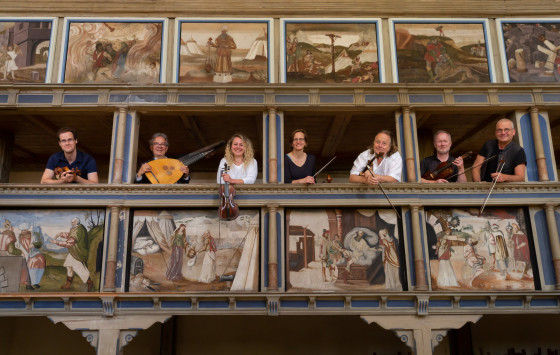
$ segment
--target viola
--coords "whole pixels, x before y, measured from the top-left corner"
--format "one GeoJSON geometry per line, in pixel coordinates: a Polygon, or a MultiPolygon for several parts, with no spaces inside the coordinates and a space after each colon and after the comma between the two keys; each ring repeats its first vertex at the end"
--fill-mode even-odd
{"type": "MultiPolygon", "coordinates": [[[[224,183],[220,187],[220,198],[219,215],[219,219],[227,221],[234,220],[238,217],[239,213],[239,207],[235,204],[234,199],[235,195],[235,191],[234,187],[230,185],[228,181],[224,181],[224,183]]],[[[229,171],[229,167],[226,162],[224,165],[223,173],[225,174],[229,171]]]]}
{"type": "Polygon", "coordinates": [[[71,169],[69,167],[65,166],[63,167],[55,167],[54,170],[54,174],[57,179],[59,179],[64,172],[69,172],[74,175],[81,175],[81,171],[76,167],[75,167],[71,169]]]}
{"type": "MultiPolygon", "coordinates": [[[[421,177],[427,180],[431,180],[448,179],[453,176],[453,168],[454,164],[451,162],[441,162],[437,167],[437,168],[432,171],[428,171],[421,177]]],[[[460,156],[463,159],[465,159],[471,155],[473,151],[470,151],[460,156]]]]}

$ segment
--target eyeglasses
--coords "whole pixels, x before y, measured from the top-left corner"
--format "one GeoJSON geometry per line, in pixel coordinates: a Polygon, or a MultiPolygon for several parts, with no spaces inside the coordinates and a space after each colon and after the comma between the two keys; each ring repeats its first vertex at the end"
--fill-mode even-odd
{"type": "Polygon", "coordinates": [[[156,143],[156,142],[151,145],[156,146],[162,146],[167,147],[168,145],[168,143],[156,143]]]}
{"type": "Polygon", "coordinates": [[[503,129],[496,129],[496,133],[510,133],[508,132],[512,131],[514,130],[510,128],[507,128],[503,129]]]}
{"type": "Polygon", "coordinates": [[[305,138],[294,138],[293,140],[294,142],[301,141],[303,141],[301,142],[305,141],[305,138]]]}
{"type": "Polygon", "coordinates": [[[75,139],[73,138],[69,138],[71,139],[65,139],[59,141],[64,144],[73,142],[75,139]]]}

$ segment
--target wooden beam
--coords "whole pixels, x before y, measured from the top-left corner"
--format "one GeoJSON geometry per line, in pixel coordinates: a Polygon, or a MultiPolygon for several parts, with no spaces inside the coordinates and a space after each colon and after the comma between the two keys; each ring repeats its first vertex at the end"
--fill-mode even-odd
{"type": "Polygon", "coordinates": [[[321,152],[321,157],[333,157],[338,147],[341,142],[347,127],[350,121],[352,116],[348,114],[344,114],[342,115],[338,115],[333,118],[332,122],[321,152]]]}
{"type": "Polygon", "coordinates": [[[37,155],[26,149],[16,144],[14,144],[13,147],[13,153],[18,155],[26,159],[31,160],[35,160],[37,159],[37,155]]]}
{"type": "Polygon", "coordinates": [[[431,113],[423,112],[421,113],[416,113],[416,125],[417,129],[420,129],[424,124],[431,116],[432,115],[431,113]]]}
{"type": "Polygon", "coordinates": [[[453,151],[457,151],[459,146],[465,142],[473,136],[478,133],[484,128],[490,124],[494,121],[501,117],[503,117],[503,114],[492,114],[488,119],[484,120],[475,127],[467,132],[466,134],[461,137],[457,139],[453,139],[453,151]]]}
{"type": "Polygon", "coordinates": [[[550,128],[551,130],[559,125],[560,125],[560,119],[558,119],[550,123],[550,128]]]}
{"type": "Polygon", "coordinates": [[[201,147],[209,145],[208,141],[206,140],[199,127],[194,116],[184,115],[186,114],[182,114],[181,113],[180,118],[184,126],[189,133],[190,134],[197,140],[198,140],[198,145],[201,147]]]}
{"type": "MultiPolygon", "coordinates": [[[[254,146],[254,150],[263,152],[262,153],[263,156],[265,151],[263,144],[263,115],[258,113],[255,119],[257,131],[257,139],[256,146],[254,146]]],[[[280,152],[277,153],[280,154],[280,152]]],[[[278,156],[277,157],[279,160],[278,156]]]]}

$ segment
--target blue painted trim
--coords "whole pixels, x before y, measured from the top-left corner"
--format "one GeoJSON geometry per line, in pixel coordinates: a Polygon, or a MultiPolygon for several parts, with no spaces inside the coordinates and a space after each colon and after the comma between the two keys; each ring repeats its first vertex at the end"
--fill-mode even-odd
{"type": "Polygon", "coordinates": [[[416,286],[416,276],[415,272],[414,253],[414,246],[413,242],[412,229],[411,212],[407,211],[404,215],[404,227],[406,230],[406,241],[408,248],[409,253],[408,254],[408,260],[410,273],[409,277],[411,286],[416,286]]]}
{"type": "Polygon", "coordinates": [[[429,303],[429,307],[438,308],[448,308],[452,307],[452,303],[451,300],[430,300],[429,303]]]}
{"type": "Polygon", "coordinates": [[[262,229],[263,241],[263,250],[262,254],[263,264],[263,277],[264,287],[268,287],[269,283],[269,276],[268,271],[269,257],[268,253],[269,247],[269,214],[265,213],[263,217],[262,229]]]}
{"type": "Polygon", "coordinates": [[[460,300],[459,303],[459,307],[466,308],[471,308],[476,307],[480,308],[480,307],[484,308],[488,307],[487,300],[483,299],[475,299],[469,300],[465,299],[467,300],[460,300]]]}
{"type": "Polygon", "coordinates": [[[344,308],[345,304],[344,300],[317,300],[316,303],[316,307],[319,308],[344,308]]]}
{"type": "Polygon", "coordinates": [[[386,94],[366,94],[368,95],[364,95],[365,103],[398,103],[398,95],[386,94]]]}
{"type": "Polygon", "coordinates": [[[137,95],[130,95],[129,98],[129,102],[136,103],[141,103],[145,102],[152,103],[152,102],[157,103],[166,103],[167,101],[167,95],[165,94],[141,94],[137,95]]]}
{"type": "Polygon", "coordinates": [[[125,94],[111,94],[109,97],[109,102],[114,103],[119,103],[119,102],[123,103],[129,101],[129,96],[131,95],[125,94]]]}
{"type": "Polygon", "coordinates": [[[309,305],[307,300],[280,300],[280,307],[285,308],[308,308],[309,305]]]}
{"type": "Polygon", "coordinates": [[[226,102],[229,103],[235,103],[256,104],[260,104],[264,103],[264,95],[257,95],[259,94],[251,95],[234,94],[230,94],[226,96],[226,102]]]}
{"type": "Polygon", "coordinates": [[[124,301],[117,301],[117,308],[127,309],[136,308],[153,308],[154,304],[152,300],[147,300],[143,301],[139,300],[131,301],[126,301],[122,300],[124,301]]]}
{"type": "Polygon", "coordinates": [[[533,307],[558,307],[558,299],[537,299],[533,298],[530,302],[530,306],[533,307]]]}
{"type": "Polygon", "coordinates": [[[387,308],[407,308],[416,307],[416,302],[413,300],[387,300],[387,308]]]}
{"type": "MultiPolygon", "coordinates": [[[[123,283],[123,268],[127,269],[126,268],[125,262],[127,251],[125,247],[127,238],[125,231],[126,229],[125,220],[120,220],[119,217],[118,228],[118,232],[117,253],[116,255],[117,259],[117,263],[115,279],[115,287],[118,289],[122,287],[123,283]]],[[[106,241],[104,237],[104,241],[107,245],[110,242],[106,241]]]]}
{"type": "Polygon", "coordinates": [[[26,307],[26,305],[24,301],[0,301],[0,309],[25,309],[26,307]]]}
{"type": "Polygon", "coordinates": [[[178,103],[193,103],[210,104],[214,104],[215,102],[216,96],[214,95],[209,94],[205,95],[191,94],[181,94],[183,95],[178,95],[178,103]]]}
{"type": "Polygon", "coordinates": [[[523,299],[496,299],[495,302],[495,307],[522,307],[523,305],[523,299]]]}
{"type": "Polygon", "coordinates": [[[290,95],[280,94],[276,94],[275,97],[275,103],[280,104],[296,103],[307,104],[309,103],[309,95],[300,95],[294,94],[290,95]]]}
{"type": "MultiPolygon", "coordinates": [[[[423,242],[422,245],[423,259],[425,278],[427,280],[429,280],[430,276],[429,265],[429,254],[427,250],[426,249],[426,243],[423,242]]],[[[421,222],[422,220],[422,214],[419,210],[418,215],[420,216],[418,216],[420,223],[420,232],[421,240],[427,240],[427,233],[425,230],[425,224],[421,222]]]]}
{"type": "Polygon", "coordinates": [[[281,218],[281,214],[276,212],[277,228],[277,238],[276,242],[277,250],[277,288],[281,288],[284,283],[282,276],[282,272],[283,268],[284,260],[282,256],[282,251],[281,247],[282,241],[282,228],[283,222],[281,218]]]}
{"type": "Polygon", "coordinates": [[[435,94],[410,94],[409,97],[410,103],[443,103],[444,101],[443,95],[435,94]]]}
{"type": "Polygon", "coordinates": [[[543,101],[547,103],[555,103],[560,102],[560,94],[549,94],[546,93],[542,94],[543,101]]]}
{"type": "Polygon", "coordinates": [[[408,179],[407,177],[408,173],[407,168],[406,159],[403,152],[407,151],[406,150],[406,145],[404,137],[404,117],[402,113],[398,116],[398,124],[400,128],[398,131],[399,131],[399,138],[401,143],[401,147],[400,152],[402,160],[402,166],[403,166],[402,170],[401,181],[407,181],[408,179]]]}
{"type": "Polygon", "coordinates": [[[550,148],[551,144],[550,141],[551,137],[549,137],[548,130],[548,126],[546,121],[544,117],[539,114],[538,116],[541,135],[543,143],[544,151],[546,162],[548,176],[550,181],[556,181],[554,171],[554,167],[552,161],[552,157],[553,153],[550,148]]]}
{"type": "Polygon", "coordinates": [[[267,304],[266,300],[240,300],[236,301],[236,308],[266,308],[267,304]]]}
{"type": "Polygon", "coordinates": [[[45,94],[19,94],[17,97],[17,103],[22,104],[51,104],[53,100],[54,96],[55,95],[45,94]]]}
{"type": "Polygon", "coordinates": [[[72,301],[71,306],[72,309],[102,309],[104,304],[100,301],[91,300],[87,301],[80,301],[76,300],[78,301],[72,301]]]}
{"type": "Polygon", "coordinates": [[[531,118],[529,114],[524,114],[519,120],[520,124],[520,128],[523,133],[523,147],[525,151],[527,159],[526,169],[527,171],[527,176],[529,181],[538,181],[538,171],[536,163],[536,155],[534,142],[533,135],[533,131],[531,122],[531,118]]]}
{"type": "Polygon", "coordinates": [[[77,94],[65,94],[63,98],[63,103],[67,104],[78,103],[97,103],[98,101],[99,95],[77,94]]]}
{"type": "Polygon", "coordinates": [[[354,103],[354,95],[336,94],[324,94],[320,95],[320,104],[337,103],[345,103],[350,104],[354,103]]]}
{"type": "MultiPolygon", "coordinates": [[[[544,279],[543,282],[544,285],[555,285],[555,275],[552,258],[551,248],[549,240],[548,225],[545,212],[541,210],[535,213],[534,218],[537,242],[539,246],[541,267],[544,279]]],[[[559,218],[558,214],[555,213],[558,223],[559,218]]]]}
{"type": "Polygon", "coordinates": [[[8,101],[9,95],[0,95],[0,103],[7,103],[8,101]]]}
{"type": "MultiPolygon", "coordinates": [[[[277,156],[276,163],[277,181],[279,182],[283,182],[283,173],[282,160],[280,156],[279,155],[281,154],[282,150],[283,140],[281,139],[276,139],[276,148],[277,156]]],[[[281,117],[277,114],[275,119],[277,136],[278,136],[282,129],[283,123],[281,117]]]]}
{"type": "Polygon", "coordinates": [[[379,308],[380,304],[381,303],[377,300],[352,300],[351,303],[351,307],[356,308],[379,308]]]}
{"type": "Polygon", "coordinates": [[[488,96],[484,94],[456,94],[455,93],[454,98],[455,103],[488,103],[488,96]]]}
{"type": "Polygon", "coordinates": [[[531,94],[498,94],[498,101],[501,103],[529,103],[533,102],[533,98],[531,94]]]}
{"type": "Polygon", "coordinates": [[[192,302],[190,301],[170,301],[164,300],[162,301],[161,301],[160,305],[162,309],[188,309],[192,308],[192,302]]]}
{"type": "Polygon", "coordinates": [[[202,300],[198,302],[198,308],[201,309],[220,309],[229,308],[229,302],[224,300],[216,301],[215,301],[202,300]]]}
{"type": "Polygon", "coordinates": [[[64,309],[65,305],[64,306],[64,301],[54,301],[40,300],[36,300],[33,304],[33,308],[36,309],[64,309]]]}
{"type": "Polygon", "coordinates": [[[131,163],[130,158],[130,153],[132,141],[132,133],[133,119],[131,114],[127,113],[126,120],[124,150],[123,155],[123,171],[122,182],[132,182],[129,173],[129,167],[131,163]]]}
{"type": "Polygon", "coordinates": [[[269,148],[268,150],[269,143],[268,145],[269,139],[269,114],[265,114],[264,125],[264,130],[265,134],[264,141],[264,153],[265,161],[263,169],[263,177],[266,177],[266,182],[270,182],[270,172],[269,161],[270,160],[265,157],[269,157],[269,148]]]}

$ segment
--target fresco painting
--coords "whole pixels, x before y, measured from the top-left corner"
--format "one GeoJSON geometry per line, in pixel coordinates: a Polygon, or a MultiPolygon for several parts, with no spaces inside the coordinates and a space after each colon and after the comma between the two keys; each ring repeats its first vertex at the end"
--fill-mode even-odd
{"type": "Polygon", "coordinates": [[[237,219],[230,221],[220,221],[216,210],[140,210],[134,212],[131,247],[129,291],[134,292],[197,291],[218,291],[253,292],[258,291],[259,257],[259,210],[243,210],[237,219]]]}
{"type": "Polygon", "coordinates": [[[11,83],[42,83],[46,82],[47,74],[47,69],[52,33],[53,21],[45,21],[35,20],[33,21],[0,21],[0,84],[11,83]]]}
{"type": "Polygon", "coordinates": [[[285,77],[287,83],[379,83],[379,56],[377,34],[377,22],[361,23],[321,22],[323,23],[285,22],[285,77]]]}
{"type": "Polygon", "coordinates": [[[0,293],[11,292],[89,292],[99,290],[102,262],[105,209],[72,209],[70,210],[0,210],[0,219],[2,226],[0,237],[0,293]]]}
{"type": "Polygon", "coordinates": [[[560,82],[560,21],[552,22],[532,22],[528,21],[525,23],[509,23],[501,22],[501,28],[503,37],[505,53],[505,64],[510,82],[560,82]]]}
{"type": "Polygon", "coordinates": [[[535,272],[532,262],[532,239],[528,232],[525,214],[521,208],[487,208],[479,218],[477,209],[426,209],[426,222],[430,260],[430,271],[433,290],[535,290],[534,276],[535,272]]]}
{"type": "Polygon", "coordinates": [[[360,291],[383,290],[399,291],[406,290],[404,251],[396,215],[393,210],[377,209],[292,209],[286,211],[287,290],[293,292],[326,291],[360,291]]]}
{"type": "Polygon", "coordinates": [[[236,84],[245,83],[269,83],[269,35],[267,20],[259,22],[180,22],[180,29],[178,57],[179,62],[178,75],[178,82],[195,83],[217,83],[221,84],[232,83],[236,84]]]}
{"type": "Polygon", "coordinates": [[[69,21],[68,25],[67,42],[63,74],[63,83],[128,83],[151,84],[160,82],[160,71],[162,51],[162,40],[163,22],[87,22],[69,21]]]}
{"type": "Polygon", "coordinates": [[[490,82],[490,71],[488,61],[487,46],[483,24],[476,23],[408,23],[394,22],[394,42],[397,60],[398,82],[405,83],[486,83],[490,82]]]}

